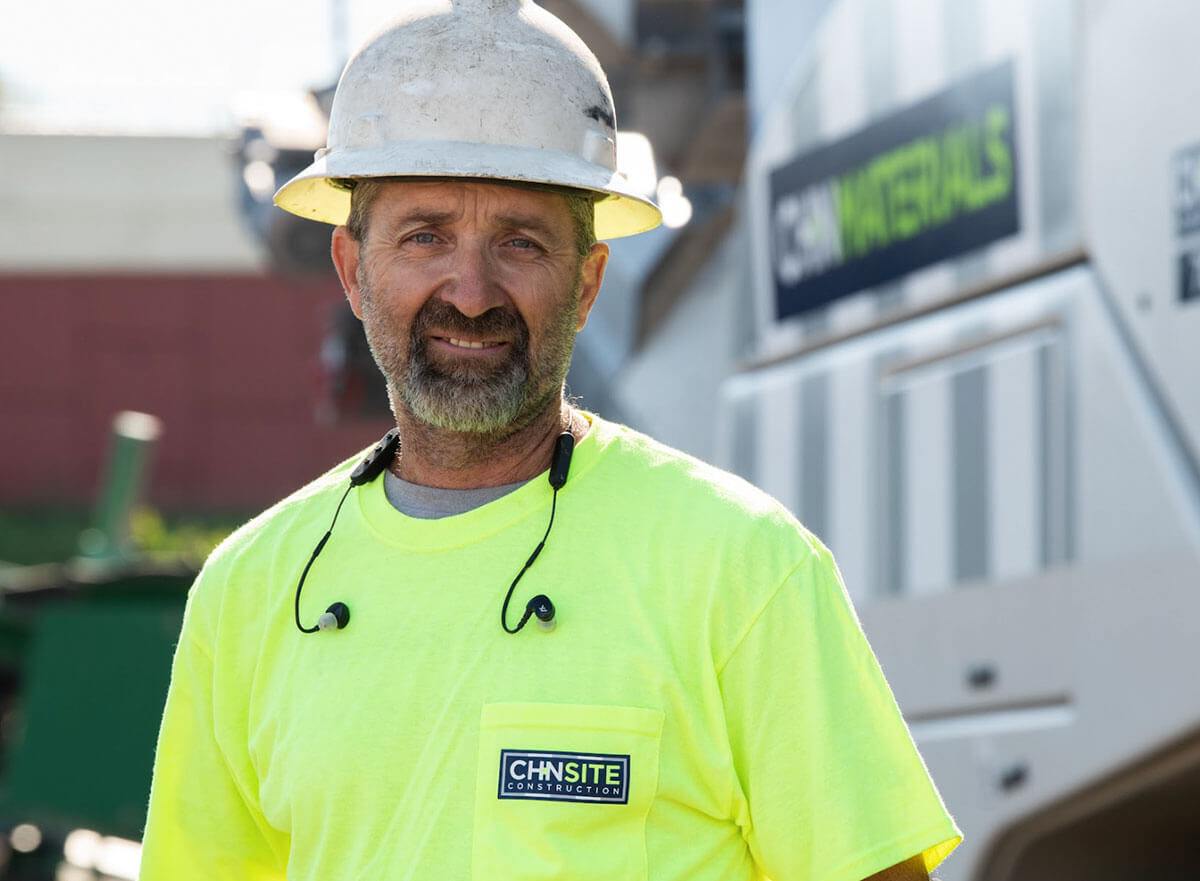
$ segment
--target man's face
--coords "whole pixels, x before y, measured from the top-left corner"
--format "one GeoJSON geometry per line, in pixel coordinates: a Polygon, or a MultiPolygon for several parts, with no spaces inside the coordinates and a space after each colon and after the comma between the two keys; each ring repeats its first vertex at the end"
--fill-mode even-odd
{"type": "Polygon", "coordinates": [[[583,326],[601,281],[608,248],[599,244],[584,258],[576,250],[574,225],[564,198],[557,194],[472,181],[386,183],[373,204],[365,240],[358,246],[340,227],[334,238],[334,257],[354,311],[362,319],[371,350],[390,387],[395,403],[426,424],[453,431],[498,434],[518,430],[558,402],[577,332],[583,326]]]}

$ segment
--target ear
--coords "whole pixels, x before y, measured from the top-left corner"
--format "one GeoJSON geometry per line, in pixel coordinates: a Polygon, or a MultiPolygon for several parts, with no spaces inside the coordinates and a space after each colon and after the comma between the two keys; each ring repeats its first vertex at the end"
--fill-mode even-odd
{"type": "Polygon", "coordinates": [[[333,232],[331,242],[331,257],[353,312],[361,320],[362,316],[361,305],[361,293],[358,282],[358,272],[360,253],[360,245],[350,234],[345,226],[337,226],[333,232]]]}
{"type": "Polygon", "coordinates": [[[583,329],[600,290],[609,256],[609,246],[603,242],[594,243],[589,253],[582,261],[580,298],[578,307],[576,328],[577,332],[583,329]]]}

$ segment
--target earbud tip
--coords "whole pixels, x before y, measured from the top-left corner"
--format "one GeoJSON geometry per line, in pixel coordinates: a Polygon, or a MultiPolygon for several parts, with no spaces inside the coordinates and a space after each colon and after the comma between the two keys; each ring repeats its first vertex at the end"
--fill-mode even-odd
{"type": "Polygon", "coordinates": [[[346,627],[350,618],[349,608],[343,603],[335,602],[329,606],[325,612],[318,618],[317,627],[321,630],[329,630],[342,629],[346,627]]]}
{"type": "Polygon", "coordinates": [[[555,606],[548,596],[543,594],[533,597],[528,603],[526,609],[526,617],[531,613],[536,617],[539,628],[546,632],[552,631],[556,625],[556,615],[555,606]]]}

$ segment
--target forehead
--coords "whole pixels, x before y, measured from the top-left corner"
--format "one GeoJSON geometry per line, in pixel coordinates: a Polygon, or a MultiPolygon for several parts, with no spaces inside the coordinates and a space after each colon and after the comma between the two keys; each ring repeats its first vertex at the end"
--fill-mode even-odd
{"type": "Polygon", "coordinates": [[[467,218],[509,222],[523,219],[570,234],[572,221],[566,197],[562,194],[511,184],[471,180],[383,181],[371,207],[372,219],[397,220],[410,215],[446,216],[450,220],[467,218]]]}

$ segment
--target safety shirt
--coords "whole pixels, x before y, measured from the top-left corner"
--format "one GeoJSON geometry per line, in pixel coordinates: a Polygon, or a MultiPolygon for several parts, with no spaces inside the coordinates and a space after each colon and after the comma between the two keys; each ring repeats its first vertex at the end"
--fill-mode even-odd
{"type": "Polygon", "coordinates": [[[356,458],[336,468],[240,529],[212,555],[190,594],[161,731],[143,857],[142,881],[249,879],[533,879],[687,881],[855,881],[918,853],[932,869],[959,841],[857,621],[829,552],[774,500],[739,479],[593,416],[590,432],[578,446],[545,549],[517,588],[510,623],[532,594],[547,593],[558,607],[557,629],[505,634],[498,619],[503,594],[546,528],[553,491],[544,477],[471,512],[438,520],[408,518],[388,504],[381,479],[353,490],[304,587],[300,616],[309,625],[334,600],[353,610],[347,629],[303,635],[292,622],[296,580],[332,515],[356,458]]]}

